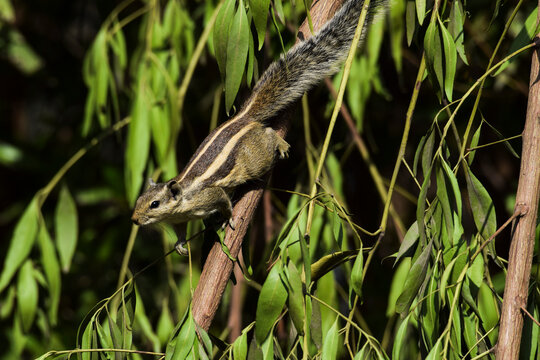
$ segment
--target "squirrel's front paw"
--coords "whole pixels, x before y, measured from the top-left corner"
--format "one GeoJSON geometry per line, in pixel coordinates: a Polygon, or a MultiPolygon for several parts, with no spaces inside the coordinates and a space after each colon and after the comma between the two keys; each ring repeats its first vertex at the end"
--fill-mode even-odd
{"type": "Polygon", "coordinates": [[[235,226],[236,226],[234,219],[231,217],[222,224],[222,229],[224,229],[228,226],[227,225],[233,230],[235,230],[235,226]]]}
{"type": "Polygon", "coordinates": [[[184,240],[178,240],[175,245],[175,249],[179,255],[184,256],[188,255],[188,249],[184,246],[186,245],[186,241],[184,240]]]}
{"type": "Polygon", "coordinates": [[[277,145],[277,150],[279,153],[279,158],[282,159],[288,158],[288,154],[290,146],[286,141],[281,138],[279,138],[279,141],[277,145]]]}

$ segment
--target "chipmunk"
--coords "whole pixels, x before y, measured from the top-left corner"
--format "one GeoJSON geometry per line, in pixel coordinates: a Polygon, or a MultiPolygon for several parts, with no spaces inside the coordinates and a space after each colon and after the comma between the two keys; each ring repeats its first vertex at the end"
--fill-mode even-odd
{"type": "MultiPolygon", "coordinates": [[[[238,114],[211,132],[202,143],[181,173],[165,183],[150,182],[149,186],[137,200],[131,220],[138,225],[146,225],[158,222],[181,223],[194,219],[205,218],[219,211],[233,229],[231,195],[234,188],[248,181],[261,178],[273,165],[277,157],[284,158],[288,156],[289,144],[278,135],[268,124],[268,120],[290,104],[295,102],[307,91],[326,77],[335,73],[346,57],[358,23],[364,0],[347,0],[341,8],[320,30],[316,35],[296,45],[269,66],[255,86],[251,95],[245,103],[238,114]]],[[[368,24],[386,0],[372,0],[362,35],[364,35],[368,24]]]]}

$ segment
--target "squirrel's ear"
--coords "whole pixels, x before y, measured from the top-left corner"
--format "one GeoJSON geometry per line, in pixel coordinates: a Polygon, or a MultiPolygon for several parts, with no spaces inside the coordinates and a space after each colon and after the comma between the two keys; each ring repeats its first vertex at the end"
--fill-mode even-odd
{"type": "Polygon", "coordinates": [[[151,187],[156,185],[155,181],[151,178],[149,178],[148,181],[148,187],[151,187]]]}
{"type": "Polygon", "coordinates": [[[172,196],[176,199],[176,196],[180,194],[181,192],[181,188],[179,184],[176,181],[172,180],[167,183],[167,186],[171,192],[172,196]]]}

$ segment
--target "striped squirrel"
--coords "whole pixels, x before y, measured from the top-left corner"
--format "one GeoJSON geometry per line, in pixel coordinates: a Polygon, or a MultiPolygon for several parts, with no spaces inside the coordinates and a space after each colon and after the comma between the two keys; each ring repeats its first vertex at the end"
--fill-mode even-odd
{"type": "MultiPolygon", "coordinates": [[[[233,229],[232,206],[229,194],[238,186],[250,180],[261,178],[272,166],[277,157],[282,158],[287,157],[289,146],[269,125],[269,120],[289,105],[295,102],[307,91],[326,77],[335,73],[346,57],[358,23],[364,0],[346,0],[345,4],[321,29],[316,35],[296,45],[269,66],[255,86],[251,95],[238,114],[211,132],[201,144],[184,169],[179,175],[165,183],[155,183],[151,180],[148,187],[137,200],[131,220],[138,225],[145,225],[158,222],[181,223],[194,219],[205,218],[218,211],[233,229]]],[[[386,0],[372,0],[362,35],[364,35],[368,24],[378,10],[385,4],[386,0]]]]}

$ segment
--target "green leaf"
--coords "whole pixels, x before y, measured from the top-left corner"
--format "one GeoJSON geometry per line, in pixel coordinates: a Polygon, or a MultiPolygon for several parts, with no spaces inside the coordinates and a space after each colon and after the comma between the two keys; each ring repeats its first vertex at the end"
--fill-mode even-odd
{"type": "Polygon", "coordinates": [[[41,255],[41,262],[46,276],[48,289],[50,296],[50,302],[48,312],[49,319],[51,325],[55,325],[57,321],[57,316],[61,290],[61,278],[60,267],[53,242],[45,226],[41,226],[38,235],[38,239],[41,255]]]}
{"type": "MultiPolygon", "coordinates": [[[[483,122],[481,122],[474,134],[471,140],[470,147],[471,149],[477,146],[478,144],[481,131],[481,129],[483,122]]],[[[468,156],[468,166],[472,165],[476,151],[477,150],[471,150],[468,156]]]]}
{"type": "Polygon", "coordinates": [[[453,201],[452,208],[457,215],[460,221],[462,217],[462,204],[461,191],[456,177],[452,170],[446,161],[442,160],[441,163],[443,169],[446,177],[449,181],[451,185],[453,201]]]}
{"type": "Polygon", "coordinates": [[[220,9],[215,21],[213,35],[213,41],[217,63],[221,74],[225,76],[226,72],[227,56],[227,48],[229,37],[229,28],[233,17],[235,6],[235,0],[225,0],[225,1],[220,9]]]}
{"type": "Polygon", "coordinates": [[[426,0],[417,0],[415,1],[416,7],[416,12],[418,17],[418,21],[420,25],[422,25],[425,17],[426,11],[426,0]]]}
{"type": "Polygon", "coordinates": [[[178,335],[176,339],[176,344],[173,355],[171,359],[176,360],[182,360],[186,358],[191,350],[196,338],[195,323],[192,316],[192,312],[188,309],[188,316],[186,320],[183,324],[179,331],[178,335]]]}
{"type": "MultiPolygon", "coordinates": [[[[442,208],[443,217],[447,235],[450,236],[453,234],[453,214],[451,200],[452,196],[452,192],[449,188],[448,190],[446,184],[446,179],[444,171],[442,165],[438,165],[436,170],[437,192],[437,197],[442,208]]],[[[441,158],[441,163],[445,161],[441,158]]],[[[447,246],[446,242],[444,246],[447,246]]]]}
{"type": "MultiPolygon", "coordinates": [[[[113,335],[111,335],[111,331],[109,329],[107,332],[99,322],[96,322],[96,329],[101,346],[101,347],[106,348],[115,348],[116,346],[114,343],[113,339],[113,335]]],[[[111,353],[107,353],[107,356],[111,356],[113,354],[111,353]]],[[[110,324],[109,320],[106,322],[110,324]]]]}
{"type": "Polygon", "coordinates": [[[32,200],[20,218],[15,227],[5,259],[3,269],[0,278],[0,292],[4,290],[9,284],[12,278],[19,267],[28,256],[31,250],[37,235],[39,210],[36,197],[32,199],[32,200]]]}
{"type": "MultiPolygon", "coordinates": [[[[202,342],[201,344],[205,353],[211,357],[212,355],[212,343],[208,334],[208,333],[195,322],[195,324],[197,328],[197,332],[199,336],[199,339],[203,341],[202,342]]],[[[247,332],[246,328],[242,333],[243,335],[244,331],[246,334],[247,332]]]]}
{"type": "Polygon", "coordinates": [[[405,359],[405,356],[401,356],[403,344],[406,338],[407,330],[409,324],[409,320],[411,315],[409,313],[403,320],[399,326],[398,330],[395,336],[394,343],[392,351],[392,359],[394,360],[405,359]]]}
{"type": "Polygon", "coordinates": [[[263,357],[263,360],[274,360],[274,348],[273,343],[274,337],[273,337],[271,332],[270,331],[269,335],[262,344],[261,347],[263,357]]]}
{"type": "Polygon", "coordinates": [[[430,186],[430,182],[431,168],[430,168],[425,176],[418,199],[416,215],[416,219],[418,227],[418,232],[420,240],[420,245],[423,246],[426,242],[425,217],[425,213],[427,193],[430,186]]]}
{"type": "Polygon", "coordinates": [[[274,3],[274,7],[276,15],[281,23],[284,24],[285,24],[285,16],[284,14],[282,0],[275,0],[274,3]]]}
{"type": "MultiPolygon", "coordinates": [[[[478,294],[478,310],[485,330],[488,331],[498,325],[499,321],[499,316],[500,312],[497,304],[497,300],[495,296],[492,291],[485,282],[484,282],[480,288],[478,294]]],[[[490,333],[488,336],[492,344],[496,341],[497,336],[497,332],[495,331],[490,333]]]]}
{"type": "Polygon", "coordinates": [[[411,46],[412,41],[414,34],[416,26],[416,22],[415,1],[413,0],[407,0],[406,5],[406,28],[407,46],[411,46]]]}
{"type": "MultiPolygon", "coordinates": [[[[453,267],[456,262],[458,258],[459,257],[454,257],[446,267],[441,278],[439,290],[439,296],[442,302],[443,307],[444,306],[446,302],[446,297],[445,295],[447,291],[446,287],[447,289],[448,280],[452,272],[453,267]]],[[[449,294],[449,298],[452,299],[451,295],[451,291],[449,294]]]]}
{"type": "Polygon", "coordinates": [[[242,360],[246,359],[247,353],[247,333],[243,332],[242,332],[240,336],[237,338],[233,344],[233,359],[238,360],[242,360]]]}
{"type": "Polygon", "coordinates": [[[421,162],[424,178],[428,177],[428,179],[431,174],[431,170],[433,161],[433,153],[435,141],[435,131],[430,130],[430,134],[427,138],[422,152],[422,164],[421,162]]]}
{"type": "Polygon", "coordinates": [[[388,304],[386,312],[387,317],[395,316],[396,310],[396,302],[403,290],[403,288],[411,266],[411,258],[404,258],[400,263],[394,273],[390,287],[390,290],[388,298],[388,304]]]}
{"type": "Polygon", "coordinates": [[[16,284],[15,284],[11,286],[10,286],[4,296],[2,297],[1,302],[2,306],[0,308],[0,319],[4,320],[5,319],[11,316],[12,316],[15,303],[16,295],[16,284]]]}
{"type": "Polygon", "coordinates": [[[306,307],[311,303],[311,316],[309,319],[310,324],[309,329],[311,333],[311,338],[317,349],[320,350],[322,346],[322,324],[320,304],[317,301],[311,302],[311,298],[308,296],[306,299],[306,307]]]}
{"type": "Polygon", "coordinates": [[[249,5],[253,16],[253,20],[258,36],[258,50],[261,50],[266,32],[267,18],[270,0],[249,0],[249,5]]]}
{"type": "Polygon", "coordinates": [[[248,56],[246,74],[246,82],[249,88],[251,85],[251,81],[252,83],[254,69],[255,55],[253,36],[252,37],[250,33],[249,39],[249,43],[248,56]]]}
{"type": "Polygon", "coordinates": [[[418,227],[418,223],[416,220],[410,227],[405,235],[398,251],[394,265],[404,256],[409,254],[410,250],[415,246],[419,238],[418,227]]]}
{"type": "MultiPolygon", "coordinates": [[[[332,230],[334,238],[334,239],[341,250],[342,247],[343,241],[343,225],[341,219],[338,214],[339,209],[338,211],[337,207],[334,207],[334,211],[332,215],[332,230]]],[[[331,177],[333,177],[332,174],[331,177]]],[[[341,176],[341,171],[340,174],[341,176]]]]}
{"type": "Polygon", "coordinates": [[[37,308],[38,298],[38,288],[36,280],[33,273],[34,269],[31,260],[26,260],[22,266],[18,276],[17,287],[17,295],[18,313],[20,314],[22,322],[22,327],[24,332],[28,332],[33,323],[37,308]]]}
{"type": "MultiPolygon", "coordinates": [[[[473,216],[474,222],[479,233],[480,233],[484,240],[486,240],[493,234],[494,234],[497,228],[495,210],[493,202],[486,189],[467,167],[466,175],[467,187],[471,209],[473,216]]],[[[496,257],[494,242],[492,241],[488,246],[492,257],[496,257]]]]}
{"type": "Polygon", "coordinates": [[[470,349],[470,356],[473,357],[478,354],[477,348],[478,350],[478,343],[476,333],[476,326],[475,322],[476,316],[473,314],[463,317],[464,326],[463,329],[463,336],[468,349],[470,349]]]}
{"type": "MultiPolygon", "coordinates": [[[[97,340],[96,331],[94,331],[95,321],[94,315],[89,322],[86,327],[83,333],[81,340],[80,349],[90,349],[94,348],[97,344],[97,340]]],[[[98,359],[98,354],[94,352],[83,352],[80,357],[84,360],[93,360],[98,359]]]]}
{"type": "Polygon", "coordinates": [[[288,293],[289,312],[294,325],[297,331],[300,335],[304,335],[304,320],[306,316],[305,312],[304,301],[303,286],[300,275],[296,267],[292,261],[290,260],[286,269],[288,293]]]}
{"type": "Polygon", "coordinates": [[[443,56],[442,45],[440,35],[440,30],[437,21],[430,23],[426,32],[424,40],[424,46],[426,61],[426,65],[428,70],[428,74],[435,88],[438,82],[440,89],[444,89],[444,83],[443,56]]]}
{"type": "Polygon", "coordinates": [[[443,359],[442,354],[441,356],[442,349],[442,345],[441,341],[442,337],[438,339],[435,345],[428,354],[426,358],[426,360],[430,360],[443,359]]]}
{"type": "Polygon", "coordinates": [[[468,269],[466,273],[467,276],[477,288],[480,288],[483,282],[484,276],[484,260],[482,256],[476,256],[476,257],[468,269]]]}
{"type": "MultiPolygon", "coordinates": [[[[311,258],[307,242],[305,238],[300,231],[299,227],[299,238],[303,264],[304,268],[305,282],[308,288],[311,283],[311,258]]],[[[313,226],[312,229],[314,228],[313,226]]]]}
{"type": "Polygon", "coordinates": [[[225,105],[227,112],[231,109],[240,86],[243,75],[248,53],[250,31],[246,13],[242,0],[240,0],[238,8],[229,29],[229,33],[227,47],[227,57],[225,83],[225,105]]]}
{"type": "Polygon", "coordinates": [[[56,244],[62,266],[62,270],[67,273],[69,270],[74,253],[76,248],[78,235],[78,227],[77,210],[76,205],[67,187],[62,185],[59,196],[58,202],[56,207],[55,216],[56,244]]]}
{"type": "Polygon", "coordinates": [[[453,40],[452,36],[446,28],[439,19],[439,23],[442,35],[444,52],[445,60],[445,69],[444,88],[446,96],[450,102],[452,100],[452,96],[457,60],[457,54],[456,47],[453,40]]]}
{"type": "Polygon", "coordinates": [[[454,40],[456,46],[456,50],[463,62],[468,65],[468,61],[465,53],[464,40],[464,29],[463,27],[465,20],[464,12],[462,2],[461,0],[456,0],[452,2],[449,17],[449,22],[448,29],[452,36],[454,40]]]}
{"type": "MultiPolygon", "coordinates": [[[[392,57],[396,66],[396,70],[401,74],[402,66],[402,46],[404,31],[403,16],[405,13],[405,0],[398,0],[392,2],[392,6],[390,6],[390,23],[389,21],[390,31],[389,29],[391,43],[392,57]]],[[[381,42],[384,38],[380,36],[379,38],[381,42]]]]}
{"type": "Polygon", "coordinates": [[[362,293],[363,271],[363,252],[361,248],[358,253],[351,272],[351,285],[355,293],[362,299],[362,293]]]}
{"type": "Polygon", "coordinates": [[[338,331],[338,319],[337,316],[335,320],[329,331],[326,335],[324,339],[321,356],[321,359],[329,360],[336,359],[337,355],[337,347],[340,342],[340,337],[338,331]]]}
{"type": "MultiPolygon", "coordinates": [[[[127,53],[125,39],[124,35],[121,28],[118,29],[114,34],[110,40],[110,46],[112,51],[116,57],[116,62],[119,66],[119,70],[125,70],[127,63],[127,53]]],[[[113,22],[117,27],[118,21],[113,22]]]]}
{"type": "Polygon", "coordinates": [[[311,265],[311,271],[312,281],[314,282],[321,278],[335,268],[343,263],[356,257],[357,251],[352,250],[336,252],[324,256],[311,265]]]}
{"type": "Polygon", "coordinates": [[[262,287],[257,304],[255,335],[258,343],[261,344],[267,337],[275,322],[280,314],[287,299],[287,291],[281,279],[281,275],[282,271],[279,265],[275,264],[271,269],[262,287]]]}
{"type": "Polygon", "coordinates": [[[403,287],[403,291],[396,302],[396,312],[405,315],[405,312],[408,312],[411,304],[416,296],[425,278],[430,258],[432,245],[432,241],[430,241],[428,245],[424,248],[422,252],[411,267],[403,287]]]}

